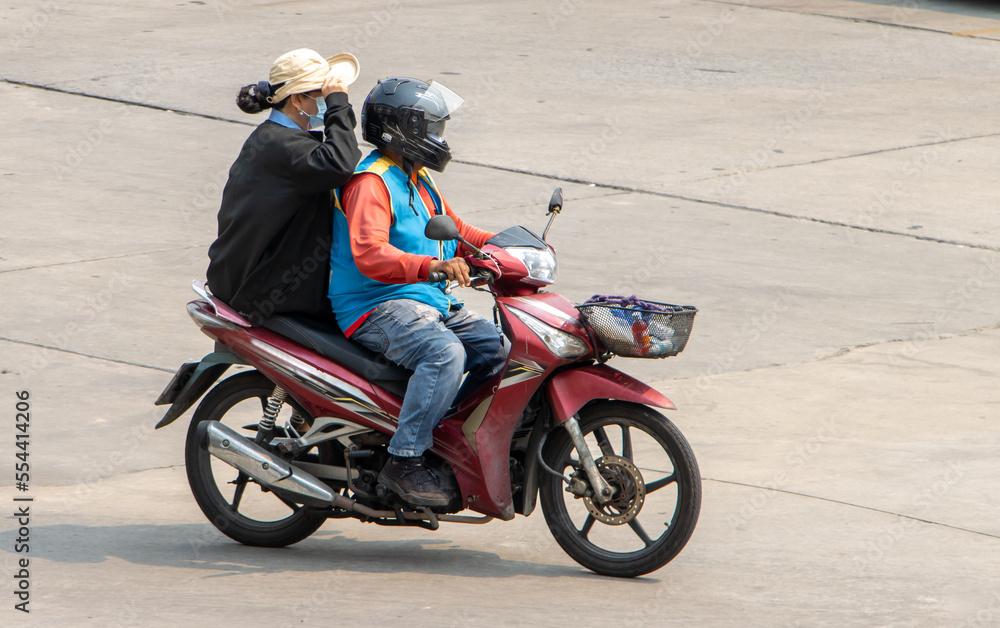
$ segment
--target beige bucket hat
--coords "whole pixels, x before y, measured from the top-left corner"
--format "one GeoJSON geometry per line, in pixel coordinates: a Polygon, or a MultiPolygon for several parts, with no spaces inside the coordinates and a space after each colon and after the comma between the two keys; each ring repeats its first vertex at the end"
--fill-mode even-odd
{"type": "Polygon", "coordinates": [[[342,53],[325,59],[313,50],[303,48],[286,53],[275,60],[270,71],[269,82],[272,86],[283,84],[268,98],[268,102],[277,103],[292,94],[307,92],[321,88],[325,80],[332,77],[339,78],[348,85],[354,82],[358,76],[360,68],[358,60],[351,53],[342,53]]]}

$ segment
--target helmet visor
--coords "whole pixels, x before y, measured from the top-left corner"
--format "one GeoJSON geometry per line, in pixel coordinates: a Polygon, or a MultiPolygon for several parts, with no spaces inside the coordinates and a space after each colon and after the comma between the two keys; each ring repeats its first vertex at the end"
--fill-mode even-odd
{"type": "Polygon", "coordinates": [[[448,88],[432,80],[426,90],[418,95],[416,103],[414,103],[413,108],[424,111],[426,121],[436,122],[445,120],[464,103],[464,99],[448,88]]]}
{"type": "Polygon", "coordinates": [[[440,142],[444,142],[444,132],[446,123],[443,119],[438,121],[431,121],[427,122],[426,131],[427,137],[435,141],[440,142]]]}

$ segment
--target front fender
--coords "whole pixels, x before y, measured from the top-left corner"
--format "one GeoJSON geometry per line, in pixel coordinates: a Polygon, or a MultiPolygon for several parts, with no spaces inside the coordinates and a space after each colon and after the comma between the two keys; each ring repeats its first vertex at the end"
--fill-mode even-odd
{"type": "Polygon", "coordinates": [[[560,424],[575,415],[584,405],[593,400],[611,399],[625,401],[667,409],[677,408],[670,399],[637,379],[610,367],[601,364],[587,366],[558,373],[549,380],[547,390],[549,400],[555,420],[560,424]]]}
{"type": "Polygon", "coordinates": [[[184,413],[215,383],[232,364],[247,364],[240,357],[228,352],[215,352],[205,356],[199,363],[186,363],[181,366],[154,404],[159,405],[171,404],[164,416],[155,427],[155,430],[170,424],[184,413]]]}

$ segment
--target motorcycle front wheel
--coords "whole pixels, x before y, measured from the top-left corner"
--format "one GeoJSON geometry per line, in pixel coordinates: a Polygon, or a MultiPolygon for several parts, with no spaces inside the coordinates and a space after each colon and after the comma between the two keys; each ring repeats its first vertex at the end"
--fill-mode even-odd
{"type": "MultiPolygon", "coordinates": [[[[274,384],[256,370],[233,375],[215,386],[198,406],[188,430],[185,453],[187,476],[193,494],[200,508],[212,524],[224,534],[241,543],[265,547],[283,547],[304,540],[323,525],[325,518],[310,513],[307,507],[285,501],[233,467],[213,456],[202,448],[197,433],[197,426],[204,421],[219,421],[253,441],[256,435],[256,430],[268,398],[274,390],[274,384]]],[[[331,464],[332,456],[329,444],[321,444],[299,458],[312,462],[331,464]]],[[[283,425],[294,409],[308,420],[309,415],[288,398],[275,424],[283,425]]]]}
{"type": "MultiPolygon", "coordinates": [[[[539,479],[540,500],[546,522],[557,543],[579,564],[599,574],[618,577],[636,577],[660,569],[681,551],[692,535],[700,513],[701,485],[699,469],[690,446],[677,428],[664,416],[644,406],[620,402],[590,404],[579,413],[581,431],[602,476],[615,491],[610,503],[600,504],[591,496],[579,497],[567,491],[564,479],[544,471],[539,479]]],[[[579,456],[566,430],[558,428],[550,436],[545,449],[545,459],[552,469],[571,479],[589,483],[579,462],[579,456]]]]}

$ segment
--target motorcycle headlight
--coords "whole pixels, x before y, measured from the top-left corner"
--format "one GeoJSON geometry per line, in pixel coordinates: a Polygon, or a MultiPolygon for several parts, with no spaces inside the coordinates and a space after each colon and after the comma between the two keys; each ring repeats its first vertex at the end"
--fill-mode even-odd
{"type": "Polygon", "coordinates": [[[527,268],[529,275],[525,282],[537,285],[546,285],[554,283],[556,275],[557,264],[555,255],[549,250],[543,250],[527,247],[512,247],[504,249],[509,253],[521,261],[527,268]]]}
{"type": "Polygon", "coordinates": [[[588,350],[586,343],[578,337],[553,327],[524,312],[510,307],[509,311],[528,327],[543,342],[550,352],[559,357],[565,359],[577,357],[585,354],[588,350]]]}

